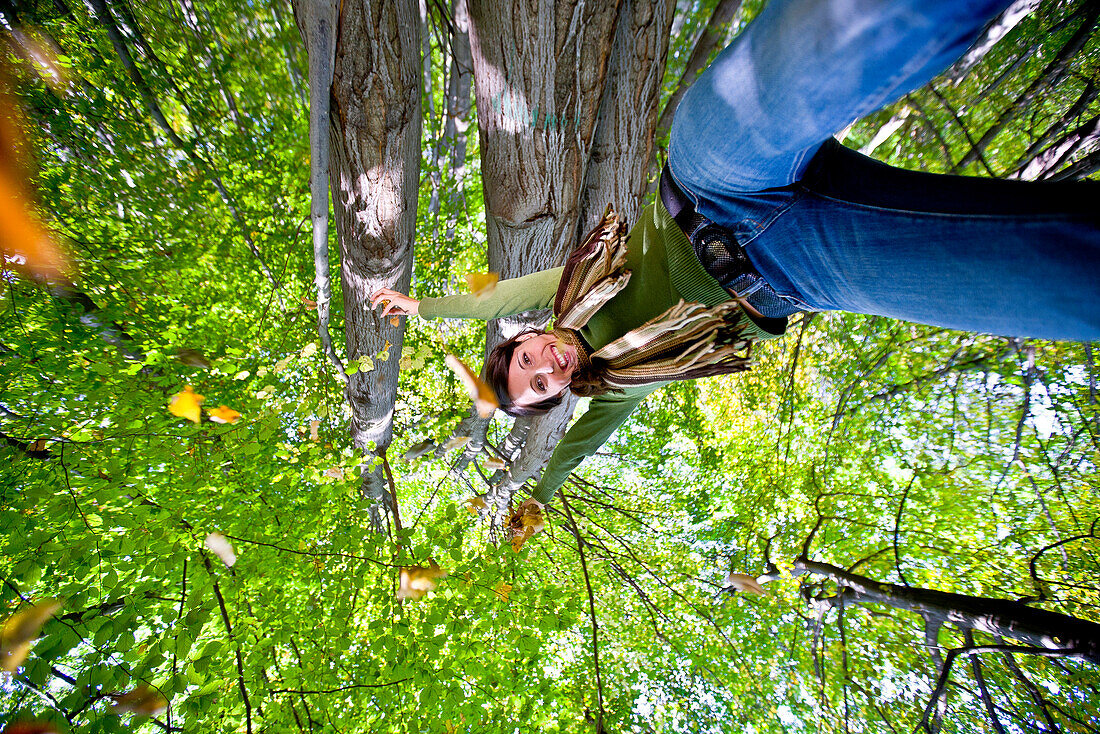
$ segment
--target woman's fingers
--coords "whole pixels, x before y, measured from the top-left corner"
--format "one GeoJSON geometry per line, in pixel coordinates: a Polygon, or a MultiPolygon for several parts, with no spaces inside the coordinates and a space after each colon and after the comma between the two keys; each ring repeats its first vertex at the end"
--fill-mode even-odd
{"type": "Polygon", "coordinates": [[[379,316],[384,317],[392,315],[410,315],[416,312],[414,306],[417,301],[392,289],[382,288],[370,296],[371,308],[376,308],[381,304],[383,308],[379,316]]]}

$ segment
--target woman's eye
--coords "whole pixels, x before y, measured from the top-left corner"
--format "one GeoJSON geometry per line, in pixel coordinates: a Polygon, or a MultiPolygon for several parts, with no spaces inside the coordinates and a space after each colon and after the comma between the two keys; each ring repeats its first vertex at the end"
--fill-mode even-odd
{"type": "Polygon", "coordinates": [[[530,364],[530,360],[529,356],[525,353],[522,353],[522,360],[524,365],[528,365],[530,364]]]}
{"type": "Polygon", "coordinates": [[[546,389],[544,380],[541,378],[536,378],[536,387],[539,392],[544,392],[546,389]]]}

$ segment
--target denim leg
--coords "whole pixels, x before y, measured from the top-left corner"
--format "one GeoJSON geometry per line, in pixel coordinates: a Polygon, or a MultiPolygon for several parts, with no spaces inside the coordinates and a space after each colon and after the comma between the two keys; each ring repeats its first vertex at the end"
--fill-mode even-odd
{"type": "MultiPolygon", "coordinates": [[[[671,133],[669,164],[679,184],[704,198],[780,187],[796,182],[821,143],[839,129],[927,82],[961,55],[993,16],[1012,0],[771,0],[757,18],[727,47],[689,89],[677,109],[671,133]]],[[[699,213],[715,220],[703,200],[699,213]]]]}
{"type": "Polygon", "coordinates": [[[770,286],[780,295],[813,310],[838,310],[880,315],[963,330],[1005,335],[1088,341],[1100,339],[1100,206],[1100,184],[1093,182],[1057,183],[1016,181],[932,174],[893,168],[829,141],[814,158],[802,180],[790,188],[789,205],[746,245],[747,253],[770,286]]]}

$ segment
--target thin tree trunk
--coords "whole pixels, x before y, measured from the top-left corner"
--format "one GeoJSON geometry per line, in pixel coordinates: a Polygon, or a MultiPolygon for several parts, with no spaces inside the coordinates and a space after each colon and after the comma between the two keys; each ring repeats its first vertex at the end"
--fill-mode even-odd
{"type": "Polygon", "coordinates": [[[459,211],[465,196],[464,187],[467,134],[471,108],[471,86],[473,78],[473,70],[469,36],[469,18],[465,0],[453,0],[452,7],[454,26],[451,44],[451,66],[447,84],[447,116],[444,136],[449,154],[449,166],[452,184],[448,192],[448,212],[446,222],[445,238],[449,241],[455,236],[459,211]]]}
{"type": "Polygon", "coordinates": [[[1088,41],[1100,13],[1100,1],[1091,0],[1086,5],[1086,10],[1080,26],[1074,34],[1047,65],[1039,76],[1007,106],[981,137],[951,170],[955,172],[978,160],[986,148],[1022,110],[1026,109],[1047,90],[1055,86],[1065,77],[1074,58],[1088,41]]]}
{"type": "Polygon", "coordinates": [[[1033,607],[1011,600],[972,596],[879,582],[831,564],[799,558],[794,563],[795,573],[809,573],[827,578],[850,590],[846,603],[880,603],[898,609],[918,613],[929,619],[951,623],[960,628],[980,631],[1009,638],[1044,648],[1070,650],[1100,665],[1100,624],[1059,613],[1033,607]]]}
{"type": "Polygon", "coordinates": [[[962,57],[944,73],[947,78],[958,84],[975,65],[1003,38],[1010,32],[1026,17],[1038,8],[1041,0],[1016,0],[988,25],[980,38],[976,40],[962,57]]]}
{"type": "MultiPolygon", "coordinates": [[[[391,442],[400,353],[406,324],[398,318],[380,319],[369,306],[369,295],[382,286],[406,292],[410,284],[419,176],[421,119],[419,10],[416,0],[372,1],[342,4],[334,66],[331,143],[332,160],[330,176],[342,265],[341,273],[348,358],[372,357],[374,369],[350,376],[346,395],[352,410],[350,430],[354,444],[368,456],[382,456],[391,442]]],[[[372,516],[377,530],[383,527],[382,512],[392,512],[395,501],[388,487],[380,464],[364,472],[364,493],[376,502],[372,516]]]]}
{"type": "Polygon", "coordinates": [[[323,351],[335,369],[335,376],[346,386],[347,382],[344,365],[334,348],[329,328],[331,301],[331,280],[329,264],[329,200],[331,105],[330,107],[337,35],[337,21],[338,3],[333,0],[300,0],[295,7],[295,16],[308,51],[310,99],[310,171],[312,236],[319,338],[323,351]]]}
{"type": "Polygon", "coordinates": [[[660,138],[666,135],[670,129],[676,108],[687,90],[704,69],[711,54],[724,39],[727,27],[741,7],[741,0],[719,0],[697,41],[673,92],[662,110],[656,126],[656,136],[660,138]]]}
{"type": "MultiPolygon", "coordinates": [[[[1098,90],[1092,81],[1088,81],[1080,96],[1070,108],[1056,121],[1050,125],[1046,132],[1032,143],[1024,154],[1010,166],[1010,170],[1016,174],[1038,156],[1039,152],[1051,145],[1054,140],[1064,133],[1067,128],[1084,113],[1090,103],[1096,98],[1098,90]]],[[[1062,139],[1066,139],[1063,134],[1062,139]]]]}

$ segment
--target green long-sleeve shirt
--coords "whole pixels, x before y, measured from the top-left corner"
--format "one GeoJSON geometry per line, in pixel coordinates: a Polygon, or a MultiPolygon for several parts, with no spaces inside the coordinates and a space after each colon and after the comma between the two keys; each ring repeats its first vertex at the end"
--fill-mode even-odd
{"type": "MultiPolygon", "coordinates": [[[[628,284],[599,310],[579,332],[595,351],[662,313],[680,301],[697,302],[712,306],[729,300],[730,296],[703,268],[686,237],[658,199],[657,203],[646,208],[628,236],[627,267],[632,271],[628,284]]],[[[667,383],[655,383],[593,398],[589,409],[567,432],[552,454],[534,493],[536,500],[547,502],[579,463],[602,446],[648,394],[667,383]]],[[[425,318],[474,318],[487,320],[532,310],[552,307],[563,269],[559,267],[500,282],[492,294],[482,298],[466,295],[422,299],[418,313],[425,318]]],[[[759,321],[749,319],[745,334],[758,340],[775,338],[783,333],[783,320],[770,319],[759,321]]]]}

